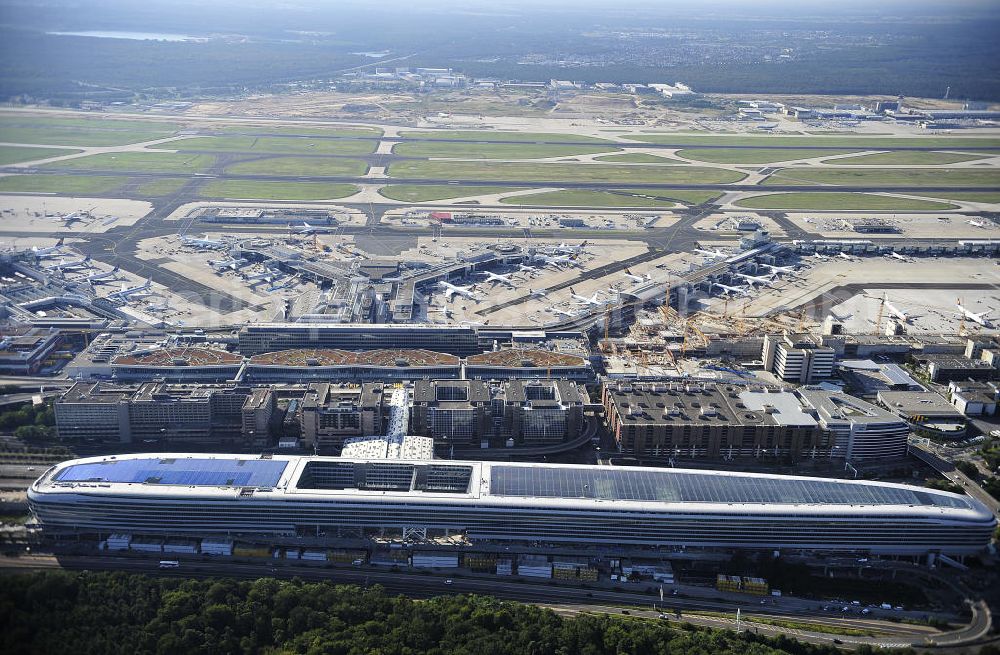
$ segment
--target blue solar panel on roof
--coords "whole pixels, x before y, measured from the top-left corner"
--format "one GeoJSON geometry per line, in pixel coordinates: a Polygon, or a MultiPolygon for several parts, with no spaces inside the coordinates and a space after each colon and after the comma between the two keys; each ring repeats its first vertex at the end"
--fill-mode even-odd
{"type": "Polygon", "coordinates": [[[570,469],[537,467],[491,466],[490,494],[501,496],[564,498],[588,498],[615,500],[702,503],[803,504],[864,505],[914,505],[964,508],[968,506],[962,499],[903,488],[861,484],[846,484],[838,481],[743,477],[628,469],[570,469]]]}
{"type": "Polygon", "coordinates": [[[250,486],[271,487],[277,483],[287,464],[283,461],[238,459],[169,459],[147,458],[114,460],[70,466],[58,473],[55,479],[60,482],[77,482],[90,481],[124,483],[142,483],[189,486],[250,486]]]}

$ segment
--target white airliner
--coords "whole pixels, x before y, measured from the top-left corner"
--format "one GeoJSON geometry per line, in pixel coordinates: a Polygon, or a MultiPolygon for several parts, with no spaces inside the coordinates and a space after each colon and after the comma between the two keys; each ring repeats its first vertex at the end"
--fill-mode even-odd
{"type": "Polygon", "coordinates": [[[170,305],[169,298],[164,298],[161,302],[157,303],[151,303],[146,305],[145,309],[149,311],[158,312],[164,312],[170,310],[170,305]]]}
{"type": "Polygon", "coordinates": [[[568,255],[544,255],[539,258],[547,264],[557,265],[557,267],[565,264],[570,266],[574,265],[574,261],[572,257],[568,255]]]}
{"type": "Polygon", "coordinates": [[[885,309],[893,316],[904,322],[909,322],[910,317],[906,311],[901,310],[893,305],[887,298],[887,294],[883,294],[883,298],[885,309]]]}
{"type": "Polygon", "coordinates": [[[471,299],[475,299],[477,298],[471,286],[461,286],[453,285],[445,281],[438,282],[438,288],[444,292],[447,300],[451,300],[454,295],[457,295],[471,299]]]}
{"type": "Polygon", "coordinates": [[[574,245],[565,243],[561,243],[553,248],[555,252],[567,254],[577,254],[583,252],[587,246],[588,242],[585,240],[578,245],[574,245]]]}
{"type": "Polygon", "coordinates": [[[224,260],[209,260],[208,263],[218,274],[228,269],[230,269],[235,271],[250,263],[246,259],[239,259],[231,258],[224,260]]]}
{"type": "Polygon", "coordinates": [[[531,297],[543,297],[547,295],[546,290],[542,289],[529,289],[531,297]]]}
{"type": "Polygon", "coordinates": [[[516,288],[516,285],[509,275],[503,275],[490,272],[483,272],[482,274],[486,276],[486,281],[488,282],[504,284],[512,288],[516,288]]]}
{"type": "Polygon", "coordinates": [[[647,281],[651,279],[649,273],[644,276],[633,274],[627,267],[624,271],[624,275],[633,281],[639,283],[647,281]]]}
{"type": "Polygon", "coordinates": [[[218,249],[223,247],[227,244],[223,239],[198,238],[186,236],[182,236],[182,244],[188,246],[204,249],[218,249]]]}
{"type": "Polygon", "coordinates": [[[854,261],[855,257],[847,253],[841,252],[837,253],[837,255],[840,258],[845,259],[849,261],[854,261]]]}
{"type": "Polygon", "coordinates": [[[150,290],[151,288],[151,279],[147,279],[143,284],[129,287],[125,284],[122,285],[122,289],[116,292],[109,294],[108,298],[115,298],[124,300],[136,294],[141,294],[150,290]]]}
{"type": "Polygon", "coordinates": [[[60,271],[73,270],[84,268],[90,268],[90,257],[87,256],[81,259],[70,261],[60,261],[52,265],[45,267],[50,270],[56,269],[60,271]]]}
{"type": "Polygon", "coordinates": [[[696,248],[695,252],[710,258],[725,258],[729,256],[729,254],[725,252],[718,249],[706,250],[707,249],[696,248]]]}
{"type": "Polygon", "coordinates": [[[746,296],[751,296],[750,292],[745,288],[726,285],[719,283],[712,283],[712,286],[723,289],[725,292],[735,294],[746,296]]]}
{"type": "Polygon", "coordinates": [[[983,228],[987,228],[988,224],[984,221],[977,220],[971,219],[966,222],[974,227],[983,228]]]}
{"type": "Polygon", "coordinates": [[[828,256],[818,253],[814,253],[809,257],[815,258],[821,260],[828,260],[829,258],[828,256]]]}
{"type": "Polygon", "coordinates": [[[578,313],[574,311],[566,310],[554,306],[549,308],[549,311],[556,314],[568,317],[572,317],[577,316],[578,313]]]}
{"type": "Polygon", "coordinates": [[[985,311],[980,313],[974,313],[965,308],[959,299],[956,305],[960,313],[966,318],[986,328],[991,328],[992,326],[990,322],[986,317],[992,310],[985,311]]]}
{"type": "Polygon", "coordinates": [[[752,284],[760,284],[766,286],[770,286],[773,281],[773,276],[755,276],[739,273],[734,274],[752,284]]]}
{"type": "Polygon", "coordinates": [[[116,279],[119,269],[116,265],[112,270],[100,273],[93,274],[87,277],[85,281],[92,283],[102,283],[116,279]]]}
{"type": "Polygon", "coordinates": [[[607,304],[599,298],[601,291],[595,291],[591,297],[582,296],[576,293],[574,289],[570,286],[571,297],[580,304],[595,305],[607,304]]]}
{"type": "Polygon", "coordinates": [[[50,247],[40,248],[36,246],[32,248],[32,253],[37,259],[52,258],[62,255],[62,247],[64,243],[64,239],[60,238],[55,245],[50,247]]]}
{"type": "Polygon", "coordinates": [[[766,267],[771,271],[776,274],[791,274],[795,273],[797,269],[793,266],[781,266],[766,264],[762,265],[766,267]]]}
{"type": "Polygon", "coordinates": [[[899,253],[893,251],[889,253],[889,257],[905,262],[912,262],[911,258],[905,256],[899,253]]]}
{"type": "Polygon", "coordinates": [[[533,273],[537,271],[537,268],[535,267],[523,264],[518,265],[519,272],[533,273]]]}
{"type": "Polygon", "coordinates": [[[327,228],[314,226],[304,221],[301,226],[295,227],[289,225],[289,230],[294,230],[295,234],[311,235],[327,231],[327,228]]]}

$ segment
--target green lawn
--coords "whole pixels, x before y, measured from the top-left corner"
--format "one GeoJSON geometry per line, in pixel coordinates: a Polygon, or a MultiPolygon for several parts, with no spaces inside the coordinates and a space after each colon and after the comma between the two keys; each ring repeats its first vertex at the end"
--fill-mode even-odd
{"type": "Polygon", "coordinates": [[[135,187],[135,192],[144,197],[161,197],[173,194],[179,191],[189,180],[184,178],[162,178],[154,180],[146,181],[139,184],[135,187]]]}
{"type": "Polygon", "coordinates": [[[492,181],[571,182],[693,184],[732,183],[745,178],[744,174],[727,170],[689,166],[622,166],[597,164],[543,163],[507,163],[415,161],[398,161],[391,164],[388,172],[392,177],[454,180],[453,179],[492,181]]]}
{"type": "Polygon", "coordinates": [[[424,202],[478,195],[520,191],[524,189],[513,187],[470,186],[450,185],[389,185],[381,188],[378,193],[387,198],[407,202],[424,202]]]}
{"type": "Polygon", "coordinates": [[[220,136],[216,137],[196,137],[177,140],[162,144],[156,148],[175,150],[291,154],[317,154],[362,155],[372,153],[378,144],[374,141],[369,141],[342,139],[313,139],[306,137],[264,137],[242,136],[220,136]]]}
{"type": "Polygon", "coordinates": [[[529,159],[583,155],[616,151],[614,147],[596,145],[592,146],[521,144],[499,144],[409,142],[397,144],[393,149],[393,153],[404,156],[442,158],[491,159],[529,159]]]}
{"type": "MultiPolygon", "coordinates": [[[[1000,192],[934,192],[932,197],[946,199],[961,200],[973,202],[994,203],[1000,203],[1000,192]]],[[[925,196],[930,195],[922,192],[915,192],[913,193],[925,196]]]]}
{"type": "Polygon", "coordinates": [[[892,211],[915,210],[942,210],[955,209],[953,204],[913,199],[907,199],[858,193],[828,192],[803,192],[801,193],[780,193],[756,196],[737,201],[733,204],[740,207],[755,209],[824,210],[879,210],[892,211]]]}
{"type": "Polygon", "coordinates": [[[362,176],[367,172],[368,166],[364,160],[337,158],[300,157],[273,157],[232,164],[226,167],[225,172],[235,174],[254,174],[288,176],[362,176]]]}
{"type": "Polygon", "coordinates": [[[322,200],[342,198],[352,195],[358,191],[358,187],[346,184],[331,184],[316,182],[263,182],[240,180],[215,180],[207,183],[199,191],[200,196],[210,198],[258,199],[267,200],[322,200]]]}
{"type": "Polygon", "coordinates": [[[572,189],[515,196],[501,199],[501,203],[520,205],[543,205],[557,207],[582,206],[607,207],[630,207],[655,208],[672,207],[678,202],[705,202],[720,194],[709,192],[678,192],[672,191],[661,194],[653,190],[622,190],[618,192],[611,191],[579,190],[572,189]],[[699,194],[696,196],[685,196],[686,193],[699,194]]]}
{"type": "Polygon", "coordinates": [[[6,165],[48,158],[63,155],[68,155],[81,152],[80,150],[70,149],[38,148],[4,146],[0,148],[0,165],[6,165]]]}
{"type": "Polygon", "coordinates": [[[622,163],[638,163],[661,164],[682,165],[685,163],[674,159],[643,153],[628,153],[624,154],[614,154],[595,157],[595,160],[602,161],[622,163]]]}
{"type": "Polygon", "coordinates": [[[16,112],[2,112],[0,116],[0,130],[10,127],[55,128],[85,128],[111,130],[173,132],[181,127],[178,123],[153,120],[143,120],[127,118],[119,118],[114,115],[104,114],[81,114],[79,118],[75,118],[16,112]]]}
{"type": "Polygon", "coordinates": [[[560,143],[588,143],[613,144],[614,142],[604,139],[573,134],[545,133],[517,132],[503,132],[487,130],[476,131],[446,130],[434,131],[407,131],[399,133],[402,138],[424,138],[458,140],[488,141],[537,142],[560,143]]]}
{"type": "Polygon", "coordinates": [[[748,164],[760,164],[852,153],[856,150],[817,150],[795,149],[781,150],[767,149],[719,148],[717,149],[684,149],[677,152],[677,156],[698,161],[717,163],[748,164]]]}
{"type": "Polygon", "coordinates": [[[127,178],[106,176],[72,176],[50,175],[17,175],[0,177],[0,191],[5,192],[30,193],[50,193],[68,195],[108,194],[117,189],[127,182],[127,178]]]}
{"type": "Polygon", "coordinates": [[[1000,147],[1000,138],[950,137],[911,137],[825,136],[779,136],[771,135],[749,136],[717,136],[661,133],[625,136],[629,139],[649,143],[675,145],[722,145],[745,146],[765,145],[772,146],[809,146],[842,147],[864,149],[874,149],[886,147],[939,147],[943,149],[961,148],[968,149],[977,147],[1000,147]]]}
{"type": "Polygon", "coordinates": [[[929,166],[956,163],[980,159],[990,156],[985,154],[978,155],[946,152],[911,151],[898,151],[900,152],[879,153],[831,160],[827,163],[838,165],[925,165],[929,166]]]}
{"type": "Polygon", "coordinates": [[[204,172],[214,165],[216,159],[213,155],[144,151],[136,152],[106,153],[46,164],[44,168],[87,170],[143,172],[188,173],[204,172]]]}
{"type": "Polygon", "coordinates": [[[377,137],[383,134],[381,129],[363,127],[337,127],[325,128],[308,125],[299,126],[258,124],[254,125],[228,125],[224,127],[216,128],[207,123],[206,129],[213,132],[247,134],[274,134],[307,135],[331,137],[377,137]]]}
{"type": "Polygon", "coordinates": [[[916,188],[924,186],[967,186],[1000,187],[1000,170],[942,169],[844,169],[785,168],[764,180],[763,185],[804,185],[825,184],[855,186],[912,186],[916,188]]]}
{"type": "Polygon", "coordinates": [[[65,129],[42,127],[0,127],[0,141],[12,143],[76,146],[117,146],[153,140],[170,136],[172,132],[156,131],[133,131],[79,128],[65,129]]]}

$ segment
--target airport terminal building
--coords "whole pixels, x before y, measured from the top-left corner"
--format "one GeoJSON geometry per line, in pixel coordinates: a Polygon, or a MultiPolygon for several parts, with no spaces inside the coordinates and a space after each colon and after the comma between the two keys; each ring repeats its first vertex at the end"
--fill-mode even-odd
{"type": "Polygon", "coordinates": [[[597,548],[812,551],[912,555],[980,553],[988,545],[997,521],[986,508],[967,496],[898,484],[714,471],[425,460],[389,460],[303,456],[260,456],[185,454],[136,454],[72,460],[50,468],[28,489],[29,506],[47,534],[96,535],[97,539],[124,533],[207,540],[220,537],[271,544],[298,537],[327,538],[332,544],[343,538],[426,538],[458,535],[470,544],[583,544],[597,548]]]}

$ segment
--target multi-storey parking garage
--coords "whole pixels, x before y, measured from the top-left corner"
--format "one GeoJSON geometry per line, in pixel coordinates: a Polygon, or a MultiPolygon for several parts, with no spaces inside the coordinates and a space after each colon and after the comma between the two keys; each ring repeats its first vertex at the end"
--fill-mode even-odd
{"type": "Polygon", "coordinates": [[[30,507],[47,532],[104,535],[119,532],[170,535],[276,538],[303,535],[349,536],[462,534],[470,541],[573,543],[676,548],[821,550],[920,555],[929,553],[970,554],[985,549],[997,522],[987,509],[966,496],[897,484],[712,471],[446,461],[373,461],[337,458],[294,456],[255,459],[234,455],[142,454],[68,461],[49,469],[29,490],[30,507]]]}

